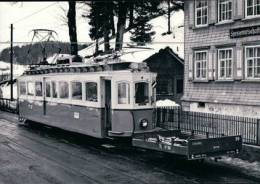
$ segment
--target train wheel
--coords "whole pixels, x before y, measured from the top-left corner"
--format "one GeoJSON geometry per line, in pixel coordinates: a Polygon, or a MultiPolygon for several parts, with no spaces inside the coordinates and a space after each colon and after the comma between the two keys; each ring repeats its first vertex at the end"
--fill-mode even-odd
{"type": "Polygon", "coordinates": [[[27,119],[23,118],[24,117],[19,117],[18,120],[18,125],[28,125],[27,119]]]}

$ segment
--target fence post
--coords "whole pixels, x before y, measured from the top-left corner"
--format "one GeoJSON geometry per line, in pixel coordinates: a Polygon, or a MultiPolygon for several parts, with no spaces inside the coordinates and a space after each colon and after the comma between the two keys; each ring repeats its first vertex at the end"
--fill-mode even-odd
{"type": "Polygon", "coordinates": [[[180,106],[178,109],[177,107],[178,113],[178,125],[177,126],[178,130],[180,130],[180,126],[182,119],[182,115],[181,111],[182,113],[182,109],[180,106]]]}
{"type": "Polygon", "coordinates": [[[258,145],[260,145],[260,119],[257,119],[257,131],[256,129],[257,133],[256,131],[257,135],[256,133],[257,138],[256,143],[258,145]]]}

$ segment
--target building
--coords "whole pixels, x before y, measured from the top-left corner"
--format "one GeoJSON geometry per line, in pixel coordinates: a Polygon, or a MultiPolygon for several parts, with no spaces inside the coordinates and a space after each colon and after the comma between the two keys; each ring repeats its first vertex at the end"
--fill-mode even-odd
{"type": "Polygon", "coordinates": [[[184,0],[185,24],[185,50],[184,48],[185,71],[183,104],[183,109],[192,111],[216,113],[230,115],[256,117],[260,117],[260,4],[259,0],[184,0]]]}
{"type": "Polygon", "coordinates": [[[184,67],[184,63],[183,59],[178,56],[171,48],[167,47],[166,48],[159,50],[159,52],[154,54],[145,60],[143,61],[146,62],[149,67],[151,71],[157,73],[157,79],[156,92],[157,100],[161,100],[168,99],[175,101],[175,102],[180,104],[181,102],[181,98],[183,94],[183,89],[184,67]]]}

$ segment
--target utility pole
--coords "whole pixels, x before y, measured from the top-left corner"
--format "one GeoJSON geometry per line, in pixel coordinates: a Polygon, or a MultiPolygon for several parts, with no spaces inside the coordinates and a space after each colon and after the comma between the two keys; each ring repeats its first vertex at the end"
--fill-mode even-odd
{"type": "Polygon", "coordinates": [[[11,24],[11,36],[10,49],[11,47],[10,52],[10,73],[11,77],[10,75],[11,89],[10,87],[11,91],[10,90],[11,97],[11,101],[13,101],[13,24],[11,24]]]}

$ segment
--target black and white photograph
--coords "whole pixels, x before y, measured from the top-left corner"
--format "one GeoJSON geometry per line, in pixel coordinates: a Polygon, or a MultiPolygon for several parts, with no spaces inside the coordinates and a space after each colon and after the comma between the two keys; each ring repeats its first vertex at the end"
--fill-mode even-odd
{"type": "Polygon", "coordinates": [[[0,184],[195,184],[260,184],[260,0],[95,0],[75,1],[0,1],[0,184]]]}

